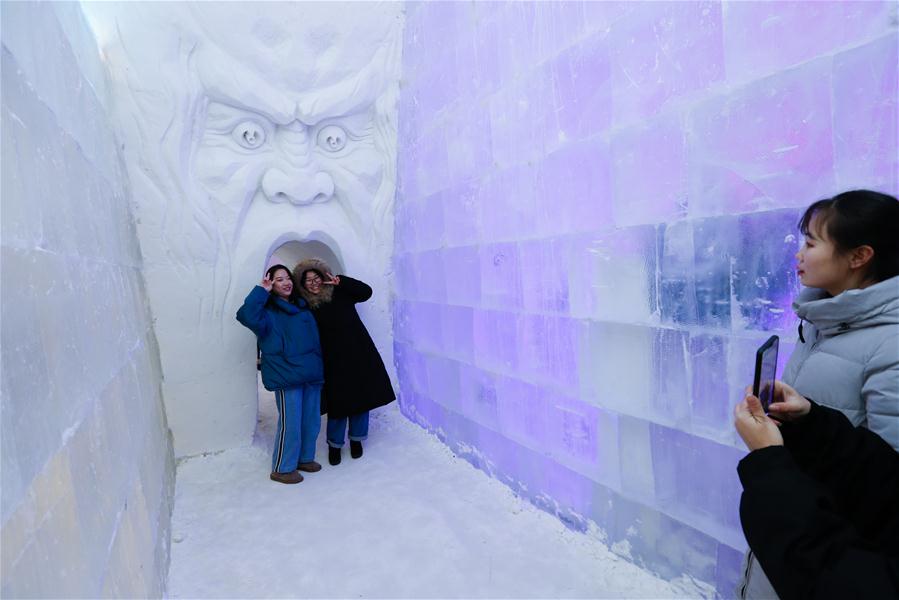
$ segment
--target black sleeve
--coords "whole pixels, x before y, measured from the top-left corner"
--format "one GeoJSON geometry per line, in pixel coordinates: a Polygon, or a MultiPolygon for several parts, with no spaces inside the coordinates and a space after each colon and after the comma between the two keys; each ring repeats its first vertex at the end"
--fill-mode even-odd
{"type": "Polygon", "coordinates": [[[841,412],[812,403],[811,410],[806,417],[794,423],[786,424],[781,428],[785,444],[799,469],[821,484],[834,499],[842,514],[855,515],[857,523],[862,524],[867,516],[883,515],[885,511],[899,511],[899,454],[879,436],[865,428],[855,427],[841,412]],[[894,506],[887,506],[887,502],[894,502],[894,506]]]}
{"type": "Polygon", "coordinates": [[[373,294],[372,288],[365,283],[359,280],[343,275],[338,275],[340,282],[336,287],[340,294],[344,294],[355,303],[359,303],[367,301],[373,294]]]}
{"type": "Polygon", "coordinates": [[[781,599],[804,598],[886,598],[899,596],[899,556],[863,538],[838,510],[835,502],[824,486],[801,471],[785,447],[775,445],[752,452],[739,463],[738,471],[744,490],[740,505],[740,519],[749,545],[781,599]]]}

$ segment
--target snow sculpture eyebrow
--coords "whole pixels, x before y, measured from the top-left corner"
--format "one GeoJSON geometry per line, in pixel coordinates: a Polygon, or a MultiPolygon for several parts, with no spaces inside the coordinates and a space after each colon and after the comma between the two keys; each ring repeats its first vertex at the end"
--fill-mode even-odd
{"type": "Polygon", "coordinates": [[[313,125],[325,119],[338,117],[360,111],[373,103],[383,90],[386,47],[380,47],[365,67],[345,79],[327,87],[306,91],[292,97],[269,83],[256,72],[233,60],[228,60],[218,48],[208,49],[201,58],[200,79],[210,100],[264,115],[275,124],[285,125],[297,119],[308,125],[313,125]]]}
{"type": "Polygon", "coordinates": [[[234,60],[223,56],[221,51],[216,48],[203,55],[200,59],[202,66],[198,70],[202,84],[209,99],[223,104],[264,115],[271,121],[278,124],[287,124],[295,119],[295,102],[286,94],[267,82],[255,72],[234,60]]]}
{"type": "Polygon", "coordinates": [[[361,111],[365,107],[370,106],[381,93],[383,88],[385,55],[386,49],[382,46],[374,55],[367,65],[358,72],[333,85],[317,90],[301,94],[296,110],[296,118],[307,124],[315,124],[325,119],[338,117],[361,111]]]}

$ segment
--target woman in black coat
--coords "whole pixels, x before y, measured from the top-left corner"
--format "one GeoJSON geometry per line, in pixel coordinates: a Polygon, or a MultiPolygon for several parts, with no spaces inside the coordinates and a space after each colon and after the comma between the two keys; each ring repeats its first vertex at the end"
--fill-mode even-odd
{"type": "Polygon", "coordinates": [[[311,308],[319,329],[324,361],[325,384],[322,398],[327,410],[327,436],[330,465],[338,465],[341,459],[341,452],[348,429],[352,458],[360,458],[363,453],[362,443],[368,436],[369,411],[394,401],[395,394],[383,362],[368,332],[356,311],[355,304],[366,301],[372,296],[372,288],[363,282],[344,275],[336,276],[322,259],[303,260],[294,267],[294,276],[299,285],[299,293],[311,308]]]}
{"type": "Polygon", "coordinates": [[[775,403],[769,406],[770,413],[784,423],[779,426],[764,414],[758,399],[750,395],[736,407],[735,427],[751,451],[739,464],[738,471],[744,490],[740,506],[741,521],[749,546],[781,599],[806,598],[899,598],[899,453],[876,434],[862,427],[855,428],[842,413],[811,402],[780,381],[775,384],[775,403]]]}

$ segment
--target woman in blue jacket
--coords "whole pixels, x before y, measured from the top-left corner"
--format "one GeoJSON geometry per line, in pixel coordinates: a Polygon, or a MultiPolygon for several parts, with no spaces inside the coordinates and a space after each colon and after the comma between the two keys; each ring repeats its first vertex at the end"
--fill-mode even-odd
{"type": "Polygon", "coordinates": [[[302,482],[304,476],[298,471],[317,472],[322,466],[314,460],[316,440],[320,431],[320,401],[323,382],[323,366],[320,343],[316,323],[304,300],[291,301],[294,285],[290,271],[282,265],[273,265],[267,272],[261,283],[252,290],[237,313],[237,320],[256,334],[261,355],[261,374],[264,387],[275,393],[279,417],[273,453],[271,479],[280,483],[291,484],[302,482]]]}

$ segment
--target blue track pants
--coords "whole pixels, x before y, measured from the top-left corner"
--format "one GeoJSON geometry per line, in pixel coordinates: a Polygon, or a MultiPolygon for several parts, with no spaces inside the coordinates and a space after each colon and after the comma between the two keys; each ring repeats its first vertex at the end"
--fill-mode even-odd
{"type": "Polygon", "coordinates": [[[316,441],[321,428],[320,405],[322,384],[314,384],[286,390],[275,390],[275,397],[279,415],[272,460],[272,472],[288,473],[296,470],[298,464],[314,461],[316,441]]]}

